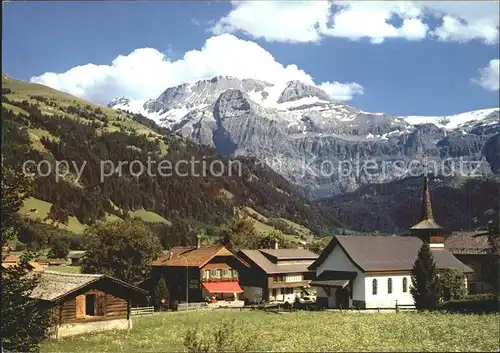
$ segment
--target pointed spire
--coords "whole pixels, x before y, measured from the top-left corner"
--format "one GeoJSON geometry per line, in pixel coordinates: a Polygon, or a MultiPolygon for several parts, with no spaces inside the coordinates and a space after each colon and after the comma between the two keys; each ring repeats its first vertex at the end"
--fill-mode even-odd
{"type": "Polygon", "coordinates": [[[429,220],[433,219],[433,215],[431,201],[430,193],[428,183],[428,178],[426,174],[424,177],[424,184],[423,199],[422,216],[421,220],[429,220]]]}

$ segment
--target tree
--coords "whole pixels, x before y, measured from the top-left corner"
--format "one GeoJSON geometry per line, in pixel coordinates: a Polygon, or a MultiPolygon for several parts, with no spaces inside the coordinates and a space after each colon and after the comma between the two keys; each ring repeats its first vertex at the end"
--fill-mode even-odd
{"type": "Polygon", "coordinates": [[[86,252],[86,256],[82,263],[82,272],[87,273],[106,274],[131,283],[137,283],[143,280],[149,275],[153,261],[161,254],[161,247],[157,238],[153,235],[151,231],[142,221],[136,220],[117,220],[107,223],[99,222],[86,230],[84,234],[87,239],[86,252]]]}
{"type": "Polygon", "coordinates": [[[314,240],[307,244],[306,247],[308,250],[317,254],[321,254],[327,246],[333,237],[329,236],[328,237],[324,237],[317,240],[314,240]]]}
{"type": "Polygon", "coordinates": [[[166,281],[164,277],[161,277],[159,281],[157,283],[155,289],[155,299],[157,307],[162,307],[163,305],[164,304],[168,302],[169,295],[168,291],[168,287],[166,281]]]}
{"type": "Polygon", "coordinates": [[[256,233],[253,221],[247,217],[235,214],[231,220],[220,228],[219,232],[219,236],[223,245],[231,251],[235,252],[241,249],[248,248],[253,248],[256,236],[256,233]]]}
{"type": "Polygon", "coordinates": [[[56,239],[52,244],[50,249],[47,255],[48,258],[53,258],[62,259],[67,257],[69,252],[69,247],[68,242],[67,242],[62,239],[56,239]]]}
{"type": "Polygon", "coordinates": [[[440,299],[445,301],[456,300],[462,299],[467,293],[467,289],[465,283],[465,275],[461,272],[455,269],[444,269],[439,275],[439,286],[441,290],[440,295],[440,299]]]}
{"type": "Polygon", "coordinates": [[[495,219],[489,222],[488,236],[488,240],[490,247],[488,251],[489,261],[489,267],[488,265],[489,272],[487,277],[489,284],[493,287],[493,291],[497,294],[500,294],[500,239],[500,213],[497,212],[495,219]]]}
{"type": "Polygon", "coordinates": [[[439,280],[437,275],[437,271],[434,259],[428,244],[424,243],[419,251],[413,267],[411,276],[412,282],[412,286],[410,290],[415,302],[415,307],[419,310],[432,310],[438,305],[440,291],[439,286],[439,280]]]}
{"type": "Polygon", "coordinates": [[[269,231],[263,235],[257,237],[254,243],[252,248],[259,249],[271,249],[275,247],[277,241],[279,248],[287,249],[288,248],[292,248],[296,247],[292,242],[287,239],[283,233],[279,230],[274,229],[269,231]]]}
{"type": "MultiPolygon", "coordinates": [[[[45,338],[50,322],[49,312],[35,305],[34,301],[27,296],[38,284],[38,276],[28,272],[28,261],[34,258],[36,254],[28,251],[21,256],[19,265],[7,268],[1,267],[1,318],[0,322],[2,342],[2,349],[13,351],[38,351],[40,342],[45,338]]],[[[1,240],[2,247],[10,240],[15,239],[22,224],[18,212],[24,200],[29,196],[31,189],[30,180],[23,174],[10,167],[5,166],[2,160],[2,186],[1,229],[2,233],[1,240]]],[[[7,251],[2,251],[2,262],[7,255],[7,251]]]]}

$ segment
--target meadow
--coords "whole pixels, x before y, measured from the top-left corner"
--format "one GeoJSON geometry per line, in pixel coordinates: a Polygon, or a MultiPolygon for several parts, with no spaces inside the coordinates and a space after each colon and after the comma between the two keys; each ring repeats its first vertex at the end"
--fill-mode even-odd
{"type": "Polygon", "coordinates": [[[499,315],[473,315],[406,312],[393,313],[337,312],[315,312],[271,313],[259,311],[249,312],[217,310],[213,311],[181,312],[165,313],[147,317],[134,318],[132,331],[109,331],[64,338],[57,340],[50,339],[42,343],[41,352],[171,352],[186,351],[183,341],[187,330],[197,327],[206,335],[210,335],[215,325],[222,322],[233,321],[235,329],[234,336],[236,340],[248,340],[252,351],[430,351],[499,351],[499,315]]]}

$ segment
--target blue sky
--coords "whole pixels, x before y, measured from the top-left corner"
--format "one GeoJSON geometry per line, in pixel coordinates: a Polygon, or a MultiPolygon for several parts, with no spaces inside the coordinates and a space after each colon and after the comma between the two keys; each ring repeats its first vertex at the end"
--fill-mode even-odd
{"type": "Polygon", "coordinates": [[[36,81],[102,103],[110,98],[123,95],[139,99],[150,98],[171,85],[216,74],[239,76],[258,75],[270,81],[298,78],[311,79],[334,96],[365,111],[382,112],[398,115],[444,115],[498,106],[498,62],[491,60],[498,59],[498,14],[493,14],[495,3],[484,4],[449,5],[426,8],[408,2],[398,8],[385,4],[375,7],[366,2],[343,8],[336,14],[327,3],[304,4],[279,2],[269,4],[265,2],[240,4],[196,2],[97,2],[93,2],[3,3],[3,72],[20,79],[36,81]],[[445,16],[459,21],[460,27],[444,21],[445,16]],[[387,13],[391,15],[386,24],[377,20],[377,16],[384,17],[387,13]],[[113,60],[121,54],[125,57],[121,62],[113,64],[113,60]],[[151,48],[156,50],[135,52],[139,48],[151,48]],[[401,27],[404,19],[413,26],[401,27]],[[483,67],[483,78],[473,82],[479,75],[483,67]],[[191,50],[193,55],[184,57],[191,50]]]}

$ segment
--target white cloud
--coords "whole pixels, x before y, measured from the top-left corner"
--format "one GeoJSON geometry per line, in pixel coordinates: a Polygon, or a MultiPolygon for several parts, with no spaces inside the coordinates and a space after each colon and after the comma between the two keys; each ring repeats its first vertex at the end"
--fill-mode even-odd
{"type": "MultiPolygon", "coordinates": [[[[292,80],[299,80],[309,84],[313,84],[313,78],[295,65],[289,65],[285,66],[275,60],[271,54],[254,42],[239,39],[229,33],[209,38],[200,50],[192,50],[184,54],[183,58],[176,60],[170,60],[156,49],[148,48],[137,49],[125,56],[121,55],[114,59],[110,65],[100,65],[88,64],[75,67],[63,73],[45,73],[40,76],[32,77],[30,81],[44,84],[57,89],[103,104],[118,96],[134,99],[144,99],[155,98],[167,88],[179,84],[213,77],[219,75],[226,75],[241,78],[253,78],[267,81],[273,83],[282,83],[292,80]]],[[[335,89],[329,89],[335,99],[348,98],[360,93],[360,84],[334,82],[335,89]],[[340,91],[341,97],[335,96],[340,91]]]]}
{"type": "Polygon", "coordinates": [[[498,43],[499,5],[496,1],[478,2],[417,1],[411,2],[385,1],[309,1],[232,1],[233,9],[212,27],[212,31],[217,34],[227,32],[231,33],[242,32],[255,38],[263,38],[269,41],[294,42],[316,42],[326,36],[338,37],[356,40],[367,38],[374,44],[379,44],[390,38],[403,38],[409,40],[420,40],[429,37],[444,41],[466,42],[472,40],[480,40],[487,44],[498,43]],[[431,17],[443,21],[438,26],[431,29],[429,21],[431,17]]]}
{"type": "Polygon", "coordinates": [[[337,100],[344,101],[350,100],[356,95],[364,95],[364,88],[360,84],[352,82],[350,83],[341,83],[336,81],[332,82],[326,81],[318,86],[325,91],[329,96],[337,100]]]}
{"type": "Polygon", "coordinates": [[[499,84],[500,78],[500,59],[492,59],[486,67],[479,69],[479,76],[471,81],[488,90],[495,91],[499,91],[500,82],[499,84]]]}

